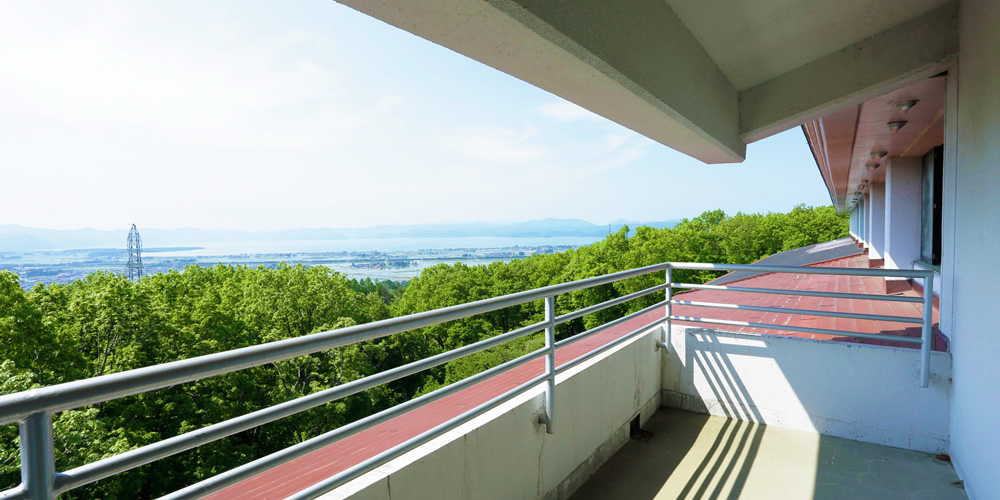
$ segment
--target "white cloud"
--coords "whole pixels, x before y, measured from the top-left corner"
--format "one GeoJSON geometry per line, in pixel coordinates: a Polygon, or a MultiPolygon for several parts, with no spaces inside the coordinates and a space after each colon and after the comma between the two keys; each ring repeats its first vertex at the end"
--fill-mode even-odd
{"type": "Polygon", "coordinates": [[[548,155],[548,149],[531,141],[539,135],[538,129],[529,128],[514,130],[498,127],[479,127],[459,130],[437,138],[442,149],[449,149],[462,155],[464,159],[475,163],[512,169],[527,165],[534,165],[545,160],[548,155]]]}

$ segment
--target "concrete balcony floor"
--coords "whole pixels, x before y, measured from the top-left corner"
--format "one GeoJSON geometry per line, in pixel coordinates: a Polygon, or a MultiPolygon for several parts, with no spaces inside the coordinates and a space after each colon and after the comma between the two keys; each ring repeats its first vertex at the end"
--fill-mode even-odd
{"type": "Polygon", "coordinates": [[[966,495],[951,464],[927,454],[811,433],[791,430],[748,422],[663,408],[646,423],[641,437],[630,440],[571,496],[575,500],[619,498],[644,499],[690,499],[713,498],[770,499],[780,498],[859,499],[965,499],[966,495]]]}

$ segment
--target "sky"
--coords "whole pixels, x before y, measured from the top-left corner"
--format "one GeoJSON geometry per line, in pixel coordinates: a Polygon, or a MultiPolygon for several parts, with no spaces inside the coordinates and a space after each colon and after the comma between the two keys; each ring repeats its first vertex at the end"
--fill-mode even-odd
{"type": "Polygon", "coordinates": [[[331,1],[291,2],[180,1],[162,2],[61,2],[8,0],[0,3],[0,223],[59,229],[148,227],[262,230],[272,229],[576,218],[602,225],[618,219],[653,221],[688,218],[719,207],[728,213],[786,211],[798,204],[826,205],[831,202],[801,131],[796,128],[748,146],[746,162],[730,165],[706,165],[520,80],[331,1]]]}

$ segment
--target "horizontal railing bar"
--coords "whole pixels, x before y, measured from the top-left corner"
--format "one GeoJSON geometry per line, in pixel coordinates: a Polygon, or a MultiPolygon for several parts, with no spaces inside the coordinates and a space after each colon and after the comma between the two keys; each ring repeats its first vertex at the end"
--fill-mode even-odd
{"type": "Polygon", "coordinates": [[[664,263],[482,300],[341,329],[312,334],[203,356],[36,389],[0,397],[0,425],[19,421],[34,412],[43,411],[57,412],[171,386],[296,357],[475,315],[541,299],[549,295],[557,295],[646,274],[666,269],[670,264],[664,263]]]}
{"type": "Polygon", "coordinates": [[[695,301],[671,300],[671,304],[698,307],[705,307],[723,309],[781,313],[782,314],[794,314],[810,316],[836,317],[841,318],[867,320],[913,323],[923,323],[922,318],[854,313],[786,308],[720,303],[695,301]]]}
{"type": "Polygon", "coordinates": [[[2,491],[0,491],[0,500],[20,500],[29,498],[28,493],[26,489],[23,484],[17,486],[17,487],[2,491]]]}
{"type": "Polygon", "coordinates": [[[410,411],[448,396],[498,374],[540,358],[546,354],[547,349],[539,349],[457,382],[345,425],[296,446],[302,446],[310,442],[311,446],[298,448],[294,453],[279,455],[283,450],[231,470],[206,479],[184,490],[197,487],[197,496],[206,495],[232,485],[329,445],[337,441],[358,433],[410,411]],[[313,441],[322,438],[322,441],[313,441]]]}
{"type": "MultiPolygon", "coordinates": [[[[198,498],[220,490],[324,447],[345,437],[340,428],[243,465],[162,497],[164,499],[177,499],[198,498]]],[[[416,399],[366,418],[365,428],[393,417],[401,412],[396,409],[417,401],[416,399]],[[372,417],[380,417],[377,421],[372,417]],[[389,412],[388,416],[381,415],[389,412]]],[[[521,388],[533,386],[544,380],[547,375],[542,374],[491,401],[495,401],[521,388]]],[[[512,361],[519,361],[518,365],[531,360],[520,361],[523,358],[537,359],[545,354],[546,350],[540,350],[512,361]]],[[[469,379],[466,379],[421,397],[425,398],[440,391],[444,391],[469,379]]],[[[493,371],[491,375],[511,368],[509,362],[494,368],[503,368],[503,370],[493,371]]],[[[454,419],[429,431],[433,431],[444,425],[448,425],[454,419]]],[[[359,464],[339,474],[358,468],[359,464]]],[[[463,388],[475,382],[470,382],[458,388],[463,388]]],[[[355,428],[354,433],[359,432],[363,428],[355,428]]],[[[448,394],[453,393],[459,389],[451,389],[448,394]]],[[[413,405],[404,407],[410,410],[413,405]]],[[[481,407],[471,410],[473,413],[481,407]]],[[[475,379],[477,383],[483,379],[475,379]]],[[[435,400],[444,396],[437,396],[435,400]]],[[[430,402],[425,400],[420,403],[430,402]]]]}
{"type": "MultiPolygon", "coordinates": [[[[656,309],[656,308],[665,306],[667,302],[664,300],[640,310],[600,325],[557,342],[555,347],[561,347],[584,339],[592,335],[609,328],[633,319],[656,309]]],[[[662,321],[662,317],[657,319],[662,321]]]]}
{"type": "Polygon", "coordinates": [[[576,365],[584,362],[598,355],[647,331],[655,324],[665,319],[661,317],[625,335],[592,350],[578,357],[568,361],[560,365],[556,368],[556,374],[569,369],[576,365]]]}
{"type": "Polygon", "coordinates": [[[677,283],[673,285],[674,288],[693,289],[772,294],[782,295],[803,296],[811,296],[833,298],[883,301],[906,302],[919,303],[923,301],[921,297],[898,296],[888,295],[864,294],[829,292],[795,290],[761,288],[728,286],[724,285],[707,285],[687,283],[677,283]]]}
{"type": "Polygon", "coordinates": [[[785,325],[727,320],[695,317],[677,316],[672,315],[668,318],[675,321],[684,321],[698,323],[720,324],[725,325],[754,327],[778,330],[787,330],[830,335],[855,337],[860,338],[866,338],[878,340],[897,341],[908,343],[920,344],[923,340],[916,338],[884,334],[870,334],[858,332],[814,328],[785,325]]]}
{"type": "Polygon", "coordinates": [[[465,346],[359,379],[316,393],[305,396],[154,443],[66,471],[56,479],[56,492],[63,492],[145,464],[299,412],[304,411],[448,362],[472,353],[481,351],[544,329],[545,322],[530,325],[465,346]]]}
{"type": "Polygon", "coordinates": [[[756,264],[750,265],[730,264],[696,263],[675,263],[670,263],[673,269],[735,271],[742,271],[756,273],[787,273],[860,276],[877,277],[923,278],[929,275],[933,275],[933,271],[925,270],[881,269],[868,269],[850,268],[820,267],[773,266],[756,264]]]}
{"type": "Polygon", "coordinates": [[[414,438],[381,453],[342,472],[287,497],[288,500],[312,499],[332,490],[408,452],[485,413],[531,389],[547,379],[548,374],[542,374],[472,409],[414,438]]]}
{"type": "Polygon", "coordinates": [[[554,322],[558,325],[605,309],[620,304],[663,290],[671,286],[668,284],[657,285],[637,292],[613,299],[556,317],[554,322]]]}

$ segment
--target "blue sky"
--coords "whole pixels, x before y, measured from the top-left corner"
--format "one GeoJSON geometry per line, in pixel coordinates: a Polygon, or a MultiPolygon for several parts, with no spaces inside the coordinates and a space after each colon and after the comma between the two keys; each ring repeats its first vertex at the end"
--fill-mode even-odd
{"type": "Polygon", "coordinates": [[[477,221],[516,221],[551,217],[584,219],[601,225],[616,219],[661,220],[691,217],[710,209],[751,212],[787,211],[797,204],[825,205],[831,203],[801,132],[798,128],[748,146],[748,160],[738,165],[705,165],[528,84],[333,2],[83,2],[5,1],[0,7],[0,223],[55,228],[177,227],[263,229],[477,221]]]}

